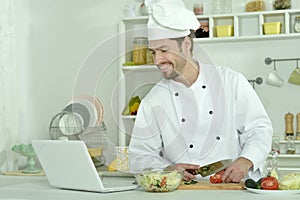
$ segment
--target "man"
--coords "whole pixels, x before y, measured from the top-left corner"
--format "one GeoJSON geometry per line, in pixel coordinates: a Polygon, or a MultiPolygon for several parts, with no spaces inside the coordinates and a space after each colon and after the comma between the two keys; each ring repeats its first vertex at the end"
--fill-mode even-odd
{"type": "Polygon", "coordinates": [[[190,29],[195,30],[200,26],[198,21],[192,12],[184,8],[184,3],[180,0],[161,0],[151,1],[144,1],[149,11],[148,32],[149,48],[153,53],[155,63],[163,75],[163,79],[150,91],[142,101],[138,111],[129,147],[129,161],[131,170],[135,172],[147,169],[159,169],[163,168],[174,169],[184,169],[184,180],[190,180],[196,178],[193,174],[189,173],[187,169],[197,169],[201,166],[220,160],[227,159],[234,160],[226,169],[222,179],[226,182],[239,182],[243,179],[248,178],[259,179],[262,175],[264,164],[271,147],[272,127],[270,120],[261,102],[253,89],[244,76],[230,69],[201,63],[192,55],[193,41],[190,36],[190,29]]]}

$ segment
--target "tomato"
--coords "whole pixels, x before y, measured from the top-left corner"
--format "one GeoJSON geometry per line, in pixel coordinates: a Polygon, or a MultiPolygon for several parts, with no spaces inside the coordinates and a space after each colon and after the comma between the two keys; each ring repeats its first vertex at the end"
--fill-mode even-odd
{"type": "Polygon", "coordinates": [[[166,183],[167,179],[166,175],[165,178],[164,176],[161,182],[160,187],[163,187],[166,183]]]}
{"type": "Polygon", "coordinates": [[[269,176],[271,177],[264,177],[261,181],[261,188],[267,190],[278,190],[279,186],[278,181],[275,177],[269,176]]]}
{"type": "Polygon", "coordinates": [[[213,176],[210,176],[210,182],[213,183],[222,183],[223,182],[222,178],[223,177],[217,174],[213,176]]]}
{"type": "Polygon", "coordinates": [[[215,175],[211,176],[210,177],[210,182],[213,183],[222,183],[223,182],[222,177],[225,171],[226,170],[224,170],[217,172],[215,175]]]}

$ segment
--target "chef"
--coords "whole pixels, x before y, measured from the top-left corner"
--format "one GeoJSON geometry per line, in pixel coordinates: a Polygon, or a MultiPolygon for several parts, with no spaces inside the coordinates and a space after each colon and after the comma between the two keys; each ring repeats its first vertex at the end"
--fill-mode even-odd
{"type": "Polygon", "coordinates": [[[193,43],[190,30],[197,30],[200,25],[193,12],[186,9],[182,0],[145,0],[149,15],[147,27],[149,44],[149,50],[153,53],[155,62],[163,77],[161,81],[157,83],[141,102],[136,118],[129,147],[129,162],[132,173],[148,169],[184,169],[184,180],[190,180],[196,178],[188,169],[196,169],[207,164],[226,159],[232,159],[232,163],[227,167],[223,176],[224,182],[239,182],[244,179],[249,178],[256,180],[263,176],[264,163],[270,150],[273,130],[270,120],[259,98],[247,80],[243,75],[228,68],[200,63],[198,55],[193,55],[193,43]]]}

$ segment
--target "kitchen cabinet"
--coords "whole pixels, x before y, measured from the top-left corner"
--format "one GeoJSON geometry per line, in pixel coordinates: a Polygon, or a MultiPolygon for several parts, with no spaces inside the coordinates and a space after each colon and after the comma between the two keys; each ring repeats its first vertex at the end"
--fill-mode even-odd
{"type": "MultiPolygon", "coordinates": [[[[300,141],[298,140],[295,141],[295,147],[296,145],[295,152],[297,153],[293,154],[286,154],[286,146],[287,142],[288,141],[282,140],[280,142],[280,152],[278,156],[278,168],[280,175],[282,175],[294,172],[300,172],[300,141]]],[[[267,158],[271,160],[271,156],[270,156],[267,158]]]]}
{"type": "MultiPolygon", "coordinates": [[[[300,10],[292,9],[286,10],[267,11],[255,12],[249,12],[225,14],[207,15],[199,15],[196,17],[200,20],[209,21],[209,37],[203,38],[194,38],[194,42],[200,44],[209,44],[207,43],[217,44],[237,42],[258,42],[268,40],[292,40],[294,39],[299,40],[300,36],[294,29],[294,25],[295,17],[300,15],[300,10]],[[278,34],[273,34],[265,35],[263,29],[263,22],[281,22],[280,33],[278,34]],[[233,25],[233,36],[225,37],[217,37],[215,29],[216,26],[221,26],[224,25],[233,25]]],[[[137,16],[139,17],[127,18],[122,19],[120,23],[120,52],[122,56],[119,60],[120,69],[119,106],[119,124],[120,128],[119,135],[119,145],[122,146],[128,145],[132,129],[134,122],[135,116],[125,115],[121,114],[132,96],[139,95],[141,99],[161,77],[158,69],[153,65],[127,66],[123,66],[123,63],[132,61],[131,54],[133,47],[133,43],[134,37],[147,37],[146,25],[148,17],[146,16],[137,16]]],[[[300,144],[297,140],[296,145],[297,147],[296,154],[290,155],[282,153],[279,156],[279,169],[285,172],[296,170],[300,171],[299,159],[300,161],[300,144]]],[[[285,147],[285,140],[280,143],[283,153],[285,147]]]]}

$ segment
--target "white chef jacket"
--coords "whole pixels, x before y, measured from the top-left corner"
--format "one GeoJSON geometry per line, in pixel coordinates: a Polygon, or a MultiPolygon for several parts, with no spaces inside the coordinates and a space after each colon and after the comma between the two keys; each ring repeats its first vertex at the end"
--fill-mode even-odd
{"type": "Polygon", "coordinates": [[[135,122],[129,147],[129,162],[131,171],[136,172],[149,168],[160,169],[178,163],[184,163],[197,164],[201,166],[223,159],[231,159],[235,160],[239,157],[245,157],[253,162],[253,167],[249,172],[247,178],[257,179],[262,176],[264,164],[271,147],[271,143],[273,131],[271,122],[259,98],[248,81],[243,75],[228,68],[215,66],[206,64],[201,64],[198,78],[189,88],[177,81],[163,79],[155,85],[142,101],[139,108],[135,122]]]}

